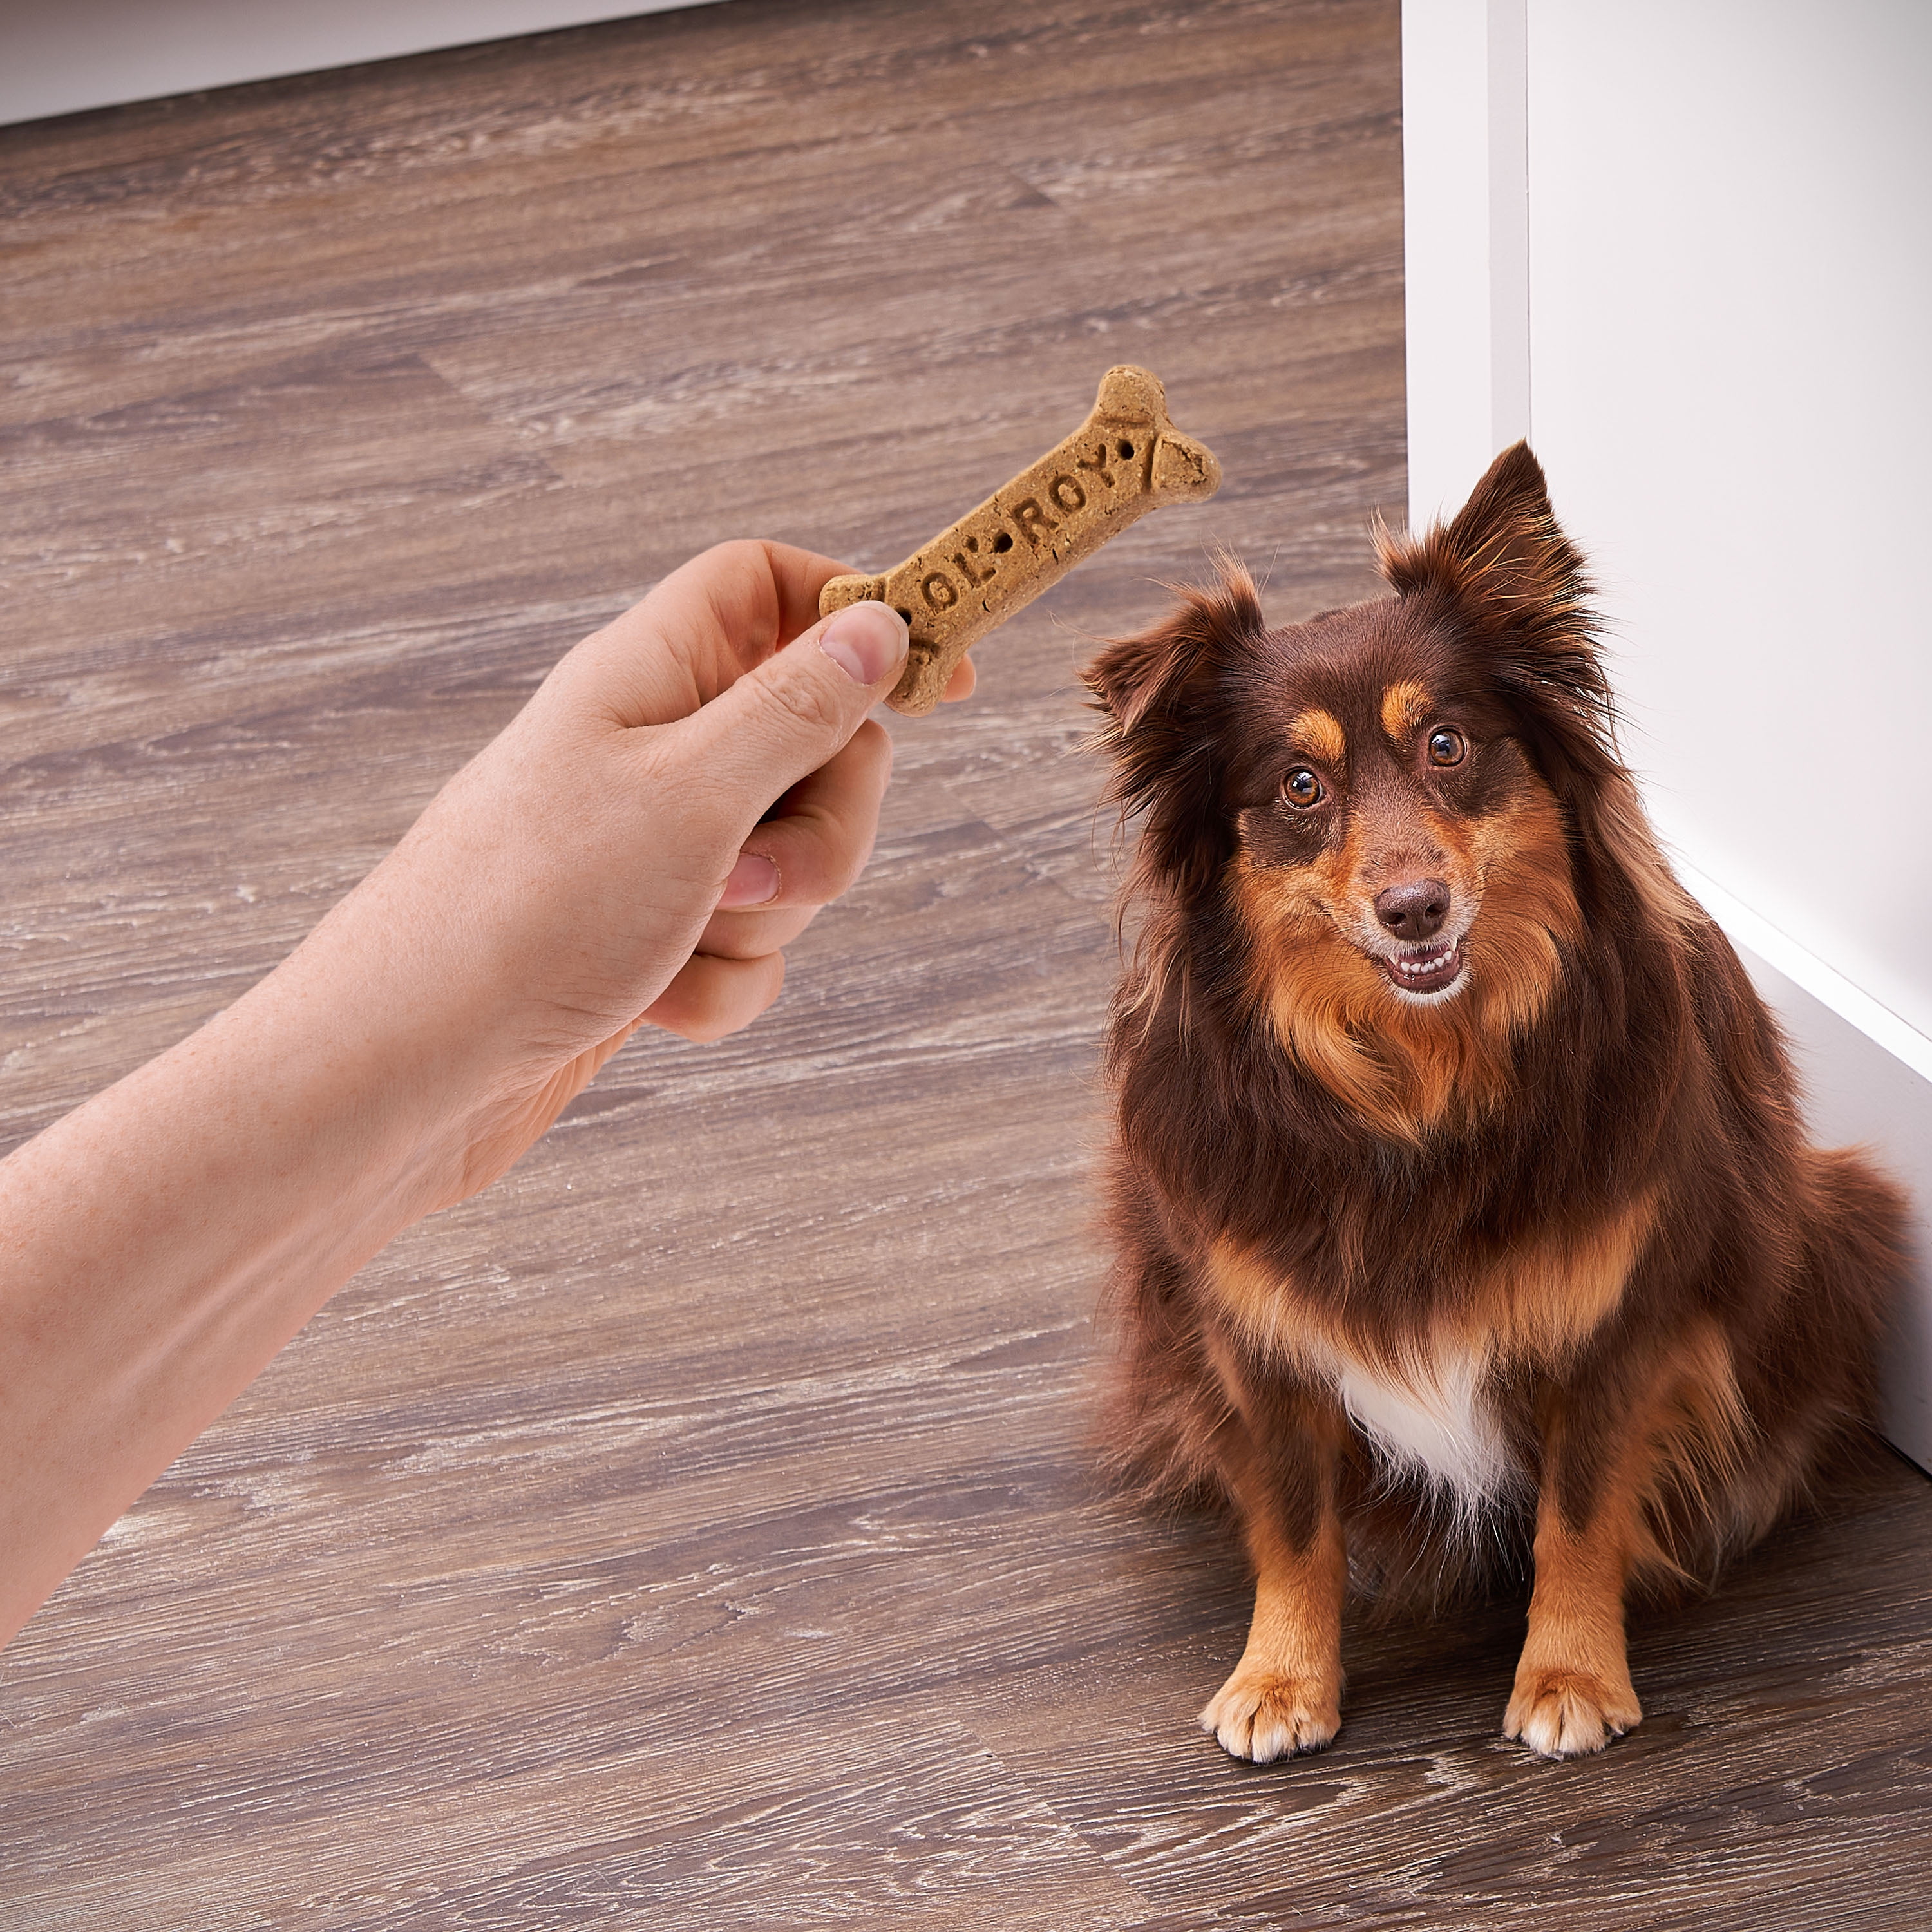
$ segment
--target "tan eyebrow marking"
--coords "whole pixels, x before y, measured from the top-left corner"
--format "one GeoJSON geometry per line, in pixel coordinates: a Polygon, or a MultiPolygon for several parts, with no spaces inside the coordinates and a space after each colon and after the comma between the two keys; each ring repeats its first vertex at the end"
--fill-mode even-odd
{"type": "Polygon", "coordinates": [[[1399,746],[1406,742],[1434,708],[1430,694],[1418,683],[1401,680],[1385,688],[1381,712],[1383,729],[1390,740],[1399,746]]]}
{"type": "Polygon", "coordinates": [[[1342,726],[1333,714],[1322,708],[1310,708],[1298,713],[1289,724],[1288,737],[1295,747],[1332,765],[1340,765],[1346,758],[1346,742],[1342,726]]]}

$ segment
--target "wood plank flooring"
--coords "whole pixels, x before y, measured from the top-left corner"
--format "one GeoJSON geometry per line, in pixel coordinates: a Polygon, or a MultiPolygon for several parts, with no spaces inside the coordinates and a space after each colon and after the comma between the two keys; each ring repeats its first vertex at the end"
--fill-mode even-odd
{"type": "Polygon", "coordinates": [[[1144,625],[1219,541],[1264,568],[1281,616],[1373,593],[1364,518],[1404,497],[1397,9],[1392,0],[730,0],[678,14],[0,131],[0,1149],[181,1036],[271,966],[374,861],[567,646],[698,546],[733,534],[784,536],[874,568],[903,554],[1076,422],[1108,363],[1148,364],[1227,470],[1220,497],[1144,521],[979,649],[980,695],[896,731],[898,769],[874,866],[794,950],[785,998],[752,1033],[709,1049],[640,1038],[503,1183],[407,1234],[367,1269],[142,1501],[0,1658],[0,1928],[758,1927],[1878,1928],[1924,1927],[1932,1821],[1932,1491],[1906,1469],[1759,1552],[1718,1596],[1634,1632],[1646,1726],[1598,1761],[1550,1767],[1498,1739],[1521,1606],[1349,1634],[1347,1724],[1328,1754],[1265,1771],[1231,1764],[1192,1722],[1240,1646],[1244,1580],[1213,1533],[1137,1516],[1091,1474],[1096,1037],[1114,969],[1109,848],[1072,674],[1094,637],[1144,625]]]}

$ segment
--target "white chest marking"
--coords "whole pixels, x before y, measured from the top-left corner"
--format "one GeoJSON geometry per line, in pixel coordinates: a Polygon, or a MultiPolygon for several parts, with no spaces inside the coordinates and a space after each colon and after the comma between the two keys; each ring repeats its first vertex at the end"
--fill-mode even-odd
{"type": "Polygon", "coordinates": [[[1471,1513],[1496,1500],[1510,1484],[1516,1472],[1495,1414],[1483,1395],[1484,1360],[1464,1349],[1441,1351],[1409,1378],[1396,1380],[1349,1356],[1337,1361],[1336,1387],[1350,1415],[1392,1464],[1443,1484],[1451,1492],[1460,1509],[1471,1513]]]}

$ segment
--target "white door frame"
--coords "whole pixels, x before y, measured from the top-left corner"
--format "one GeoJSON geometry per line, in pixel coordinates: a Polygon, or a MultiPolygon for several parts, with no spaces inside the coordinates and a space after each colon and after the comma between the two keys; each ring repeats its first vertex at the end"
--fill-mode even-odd
{"type": "MultiPolygon", "coordinates": [[[[1412,528],[1453,512],[1498,449],[1535,429],[1530,208],[1537,187],[1532,170],[1530,41],[1537,0],[1403,0],[1402,32],[1409,508],[1412,528]]],[[[1721,860],[1677,835],[1672,854],[1684,882],[1726,931],[1786,1029],[1808,1090],[1811,1126],[1821,1142],[1865,1142],[1915,1192],[1919,1259],[1914,1293],[1886,1364],[1886,1426],[1896,1444],[1930,1471],[1932,1466],[1932,1040],[1750,904],[1721,860]]],[[[1652,800],[1653,812],[1674,835],[1666,800],[1652,800]]]]}

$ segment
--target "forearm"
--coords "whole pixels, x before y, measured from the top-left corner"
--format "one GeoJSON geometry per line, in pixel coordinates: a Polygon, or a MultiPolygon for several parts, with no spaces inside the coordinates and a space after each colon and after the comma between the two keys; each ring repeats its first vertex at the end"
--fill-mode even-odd
{"type": "Polygon", "coordinates": [[[412,1220],[484,1188],[520,1155],[644,1018],[701,1040],[744,1025],[777,994],[784,946],[863,863],[890,764],[890,742],[864,714],[896,680],[908,647],[904,623],[880,605],[855,604],[816,628],[810,620],[830,562],[758,543],[710,551],[566,657],[518,718],[446,787],[396,849],[277,970],[190,1039],[100,1095],[0,1163],[0,1642],[13,1633],[104,1531],[353,1273],[412,1220]]]}
{"type": "Polygon", "coordinates": [[[415,1010],[395,1010],[407,964],[370,955],[353,908],[344,908],[288,962],[196,1034],[26,1143],[0,1167],[0,1642],[14,1632],[122,1510],[238,1393],[323,1302],[397,1232],[451,1193],[471,1092],[488,1078],[475,1054],[461,1054],[415,1010]]]}

